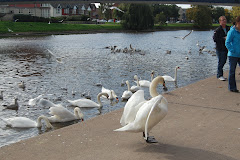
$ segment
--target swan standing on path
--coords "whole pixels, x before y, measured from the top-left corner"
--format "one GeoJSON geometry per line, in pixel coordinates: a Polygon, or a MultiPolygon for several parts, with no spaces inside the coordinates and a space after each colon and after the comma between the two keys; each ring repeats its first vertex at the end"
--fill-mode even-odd
{"type": "Polygon", "coordinates": [[[161,77],[163,77],[165,81],[174,82],[175,82],[175,85],[177,85],[177,70],[181,68],[177,66],[175,68],[175,75],[173,79],[171,76],[165,75],[161,77]]]}
{"type": "Polygon", "coordinates": [[[148,133],[149,133],[151,129],[163,119],[167,114],[168,108],[168,104],[166,99],[161,95],[157,92],[156,86],[163,81],[161,76],[157,76],[152,82],[150,88],[150,93],[153,98],[151,100],[144,102],[137,112],[134,121],[131,122],[121,128],[115,130],[113,131],[118,131],[137,132],[143,132],[144,138],[148,143],[155,143],[157,142],[154,137],[150,137],[148,133]]]}
{"type": "Polygon", "coordinates": [[[130,98],[132,95],[133,94],[130,90],[130,88],[129,81],[126,81],[126,82],[128,89],[127,91],[124,91],[121,98],[123,99],[121,100],[126,100],[130,98]]]}
{"type": "MultiPolygon", "coordinates": [[[[133,94],[129,99],[124,108],[124,109],[120,122],[122,126],[124,126],[134,121],[134,120],[139,109],[146,101],[144,97],[144,92],[143,90],[139,90],[133,94]]],[[[150,94],[153,97],[159,94],[156,94],[156,90],[157,86],[159,83],[163,85],[164,88],[166,88],[164,78],[160,76],[158,76],[157,80],[155,77],[154,82],[153,80],[149,88],[150,94]]]]}
{"type": "Polygon", "coordinates": [[[74,107],[74,114],[65,108],[66,107],[60,106],[56,106],[58,107],[51,107],[49,110],[51,111],[48,113],[54,116],[48,117],[48,120],[53,123],[61,122],[65,122],[81,119],[82,121],[84,116],[83,114],[80,109],[81,108],[76,107],[75,109],[74,107]]]}
{"type": "Polygon", "coordinates": [[[38,127],[42,127],[42,125],[41,120],[43,119],[45,121],[47,129],[48,128],[53,128],[53,126],[52,126],[47,118],[48,117],[43,116],[39,116],[36,123],[35,121],[34,121],[28,118],[24,117],[16,117],[5,119],[3,119],[5,123],[9,126],[16,128],[29,128],[38,127]]]}
{"type": "Polygon", "coordinates": [[[97,99],[98,103],[95,102],[91,100],[87,99],[81,99],[70,101],[72,100],[68,100],[69,103],[75,106],[89,108],[94,108],[96,107],[100,109],[104,106],[103,105],[100,99],[101,96],[105,96],[108,97],[108,94],[106,93],[100,92],[102,93],[100,93],[97,95],[97,99]]]}

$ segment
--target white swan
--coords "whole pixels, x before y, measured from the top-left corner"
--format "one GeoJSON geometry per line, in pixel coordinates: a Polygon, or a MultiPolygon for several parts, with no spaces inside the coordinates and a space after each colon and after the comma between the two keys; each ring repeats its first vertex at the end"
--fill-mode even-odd
{"type": "Polygon", "coordinates": [[[130,90],[130,88],[129,81],[126,81],[126,82],[128,89],[127,91],[124,91],[121,98],[124,100],[125,100],[129,99],[132,95],[133,94],[130,90]]]}
{"type": "MultiPolygon", "coordinates": [[[[145,87],[149,88],[151,83],[150,81],[146,80],[139,80],[139,84],[141,87],[145,87]]],[[[151,82],[153,79],[154,75],[154,71],[152,71],[151,74],[151,82]]],[[[133,78],[138,78],[137,76],[133,78]]],[[[138,82],[136,81],[135,81],[136,83],[138,82]]],[[[138,79],[136,79],[136,80],[137,80],[138,79]]]]}
{"type": "Polygon", "coordinates": [[[55,104],[50,101],[43,98],[42,98],[38,101],[38,105],[39,104],[44,107],[51,108],[49,107],[54,107],[61,106],[61,104],[55,104]]]}
{"type": "Polygon", "coordinates": [[[173,79],[171,76],[165,75],[161,77],[163,77],[165,81],[174,82],[175,82],[176,85],[177,81],[177,70],[181,68],[177,66],[175,68],[175,75],[173,79]]]}
{"type": "Polygon", "coordinates": [[[152,140],[148,135],[148,134],[153,127],[157,124],[167,115],[168,107],[167,100],[161,95],[159,95],[156,89],[157,84],[162,81],[163,77],[159,76],[155,78],[151,84],[150,88],[150,94],[154,97],[150,100],[143,103],[137,112],[134,121],[133,121],[122,127],[118,129],[117,129],[113,131],[118,131],[137,132],[143,132],[145,137],[145,140],[150,143],[158,142],[153,138],[152,140]]]}
{"type": "Polygon", "coordinates": [[[92,108],[96,107],[98,108],[102,108],[103,105],[100,99],[101,96],[105,96],[108,97],[108,95],[109,94],[105,93],[102,92],[98,94],[97,99],[98,103],[95,102],[91,100],[87,99],[81,99],[70,101],[72,100],[68,100],[68,102],[75,106],[81,107],[92,108]]]}
{"type": "Polygon", "coordinates": [[[141,89],[141,87],[139,83],[139,79],[138,79],[137,75],[134,75],[134,78],[137,82],[136,81],[137,85],[136,87],[135,85],[130,88],[130,91],[134,92],[133,93],[141,89]]]}
{"type": "Polygon", "coordinates": [[[76,107],[75,109],[74,107],[74,113],[71,112],[64,107],[62,106],[59,106],[55,107],[51,107],[49,110],[51,111],[48,113],[54,116],[48,117],[48,120],[53,123],[60,122],[66,122],[75,120],[79,119],[83,120],[84,115],[83,114],[80,109],[81,108],[76,107]]]}
{"type": "Polygon", "coordinates": [[[5,119],[3,119],[7,125],[15,128],[29,128],[38,127],[42,127],[42,125],[41,120],[43,119],[45,121],[47,128],[53,128],[53,126],[52,126],[47,118],[48,117],[43,116],[39,116],[36,123],[35,121],[34,121],[28,118],[24,117],[16,117],[5,119]]]}
{"type": "MultiPolygon", "coordinates": [[[[133,122],[139,109],[146,101],[144,97],[144,92],[143,90],[139,90],[133,94],[129,99],[124,108],[124,109],[120,122],[123,127],[129,123],[133,122]]],[[[157,86],[159,83],[163,85],[165,88],[165,82],[163,78],[164,77],[158,76],[158,78],[155,78],[154,81],[153,80],[149,89],[150,93],[150,95],[153,97],[157,95],[158,95],[156,91],[157,86]]]]}
{"type": "Polygon", "coordinates": [[[103,93],[107,93],[108,95],[108,99],[113,100],[114,99],[118,100],[118,97],[114,91],[115,90],[110,90],[103,87],[102,88],[101,92],[103,93]]]}
{"type": "Polygon", "coordinates": [[[144,92],[143,90],[139,90],[133,94],[129,99],[125,105],[124,110],[122,116],[120,120],[120,124],[123,126],[124,126],[134,121],[135,117],[137,112],[141,106],[142,105],[138,105],[138,104],[142,104],[146,102],[145,98],[144,97],[144,92]]]}
{"type": "Polygon", "coordinates": [[[28,104],[31,106],[32,106],[36,105],[43,96],[44,95],[39,95],[38,97],[30,99],[29,100],[28,104]]]}

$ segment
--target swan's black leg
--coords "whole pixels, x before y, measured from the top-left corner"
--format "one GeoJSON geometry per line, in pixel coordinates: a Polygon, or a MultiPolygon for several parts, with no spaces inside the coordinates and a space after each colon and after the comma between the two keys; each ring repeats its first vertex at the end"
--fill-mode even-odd
{"type": "MultiPolygon", "coordinates": [[[[148,134],[146,141],[148,143],[158,143],[158,141],[153,137],[155,136],[149,136],[148,134]]],[[[143,136],[145,139],[145,132],[143,132],[143,136]]]]}
{"type": "Polygon", "coordinates": [[[158,141],[152,136],[148,136],[146,140],[147,143],[158,143],[158,141]]]}

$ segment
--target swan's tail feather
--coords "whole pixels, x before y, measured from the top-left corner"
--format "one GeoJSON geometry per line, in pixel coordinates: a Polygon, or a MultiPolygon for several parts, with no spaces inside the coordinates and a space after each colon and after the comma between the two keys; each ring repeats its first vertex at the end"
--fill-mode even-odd
{"type": "Polygon", "coordinates": [[[137,131],[135,127],[134,129],[134,125],[131,123],[127,125],[113,131],[120,131],[133,132],[138,132],[138,129],[137,131]]]}

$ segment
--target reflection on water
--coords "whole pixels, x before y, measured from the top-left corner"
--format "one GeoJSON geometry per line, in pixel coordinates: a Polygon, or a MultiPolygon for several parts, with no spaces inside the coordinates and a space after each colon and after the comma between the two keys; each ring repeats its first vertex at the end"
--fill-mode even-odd
{"type": "MultiPolygon", "coordinates": [[[[201,46],[206,45],[207,50],[214,50],[214,44],[212,40],[213,31],[195,31],[184,40],[173,37],[186,35],[189,31],[182,31],[167,31],[161,32],[132,34],[128,33],[108,33],[73,35],[65,35],[41,37],[21,37],[0,39],[0,90],[4,91],[4,100],[0,102],[0,117],[5,118],[17,116],[23,116],[34,119],[41,115],[50,116],[48,108],[43,108],[37,105],[33,107],[28,105],[28,99],[37,97],[41,94],[45,94],[44,97],[55,103],[60,103],[67,107],[69,110],[73,111],[74,107],[69,106],[68,100],[80,99],[83,92],[88,92],[93,101],[97,102],[97,95],[102,89],[95,84],[101,82],[104,87],[109,89],[113,89],[120,98],[124,90],[128,90],[126,86],[121,86],[121,82],[129,80],[130,84],[134,86],[133,77],[136,73],[142,79],[150,80],[151,71],[153,70],[159,75],[169,75],[174,76],[174,69],[176,65],[180,66],[178,73],[178,86],[181,87],[205,78],[214,75],[216,71],[217,58],[206,52],[199,54],[198,50],[197,41],[201,46]],[[131,45],[135,48],[140,49],[141,53],[111,53],[111,50],[104,47],[117,45],[115,46],[122,49],[131,45]],[[4,109],[3,105],[12,104],[15,98],[18,98],[20,107],[18,112],[11,110],[4,109]],[[20,89],[17,85],[21,80],[25,82],[26,86],[25,90],[20,89]],[[63,63],[57,63],[56,57],[61,58],[63,63]],[[171,50],[171,54],[166,54],[166,50],[171,50]],[[49,49],[54,55],[50,54],[49,49]],[[188,52],[191,48],[191,53],[188,52]],[[75,96],[71,93],[74,92],[75,96]]],[[[2,146],[43,133],[46,129],[15,129],[6,127],[3,121],[0,121],[0,146],[2,146]]],[[[126,102],[111,102],[102,98],[103,106],[102,114],[124,107],[126,102]]],[[[98,116],[99,113],[97,109],[83,109],[85,120],[98,116]]],[[[53,124],[55,129],[80,122],[74,121],[69,123],[53,124]]],[[[169,91],[176,89],[174,83],[166,83],[169,91]]],[[[144,89],[146,98],[150,98],[148,89],[144,89]]],[[[159,86],[159,93],[163,89],[159,86]]]]}

